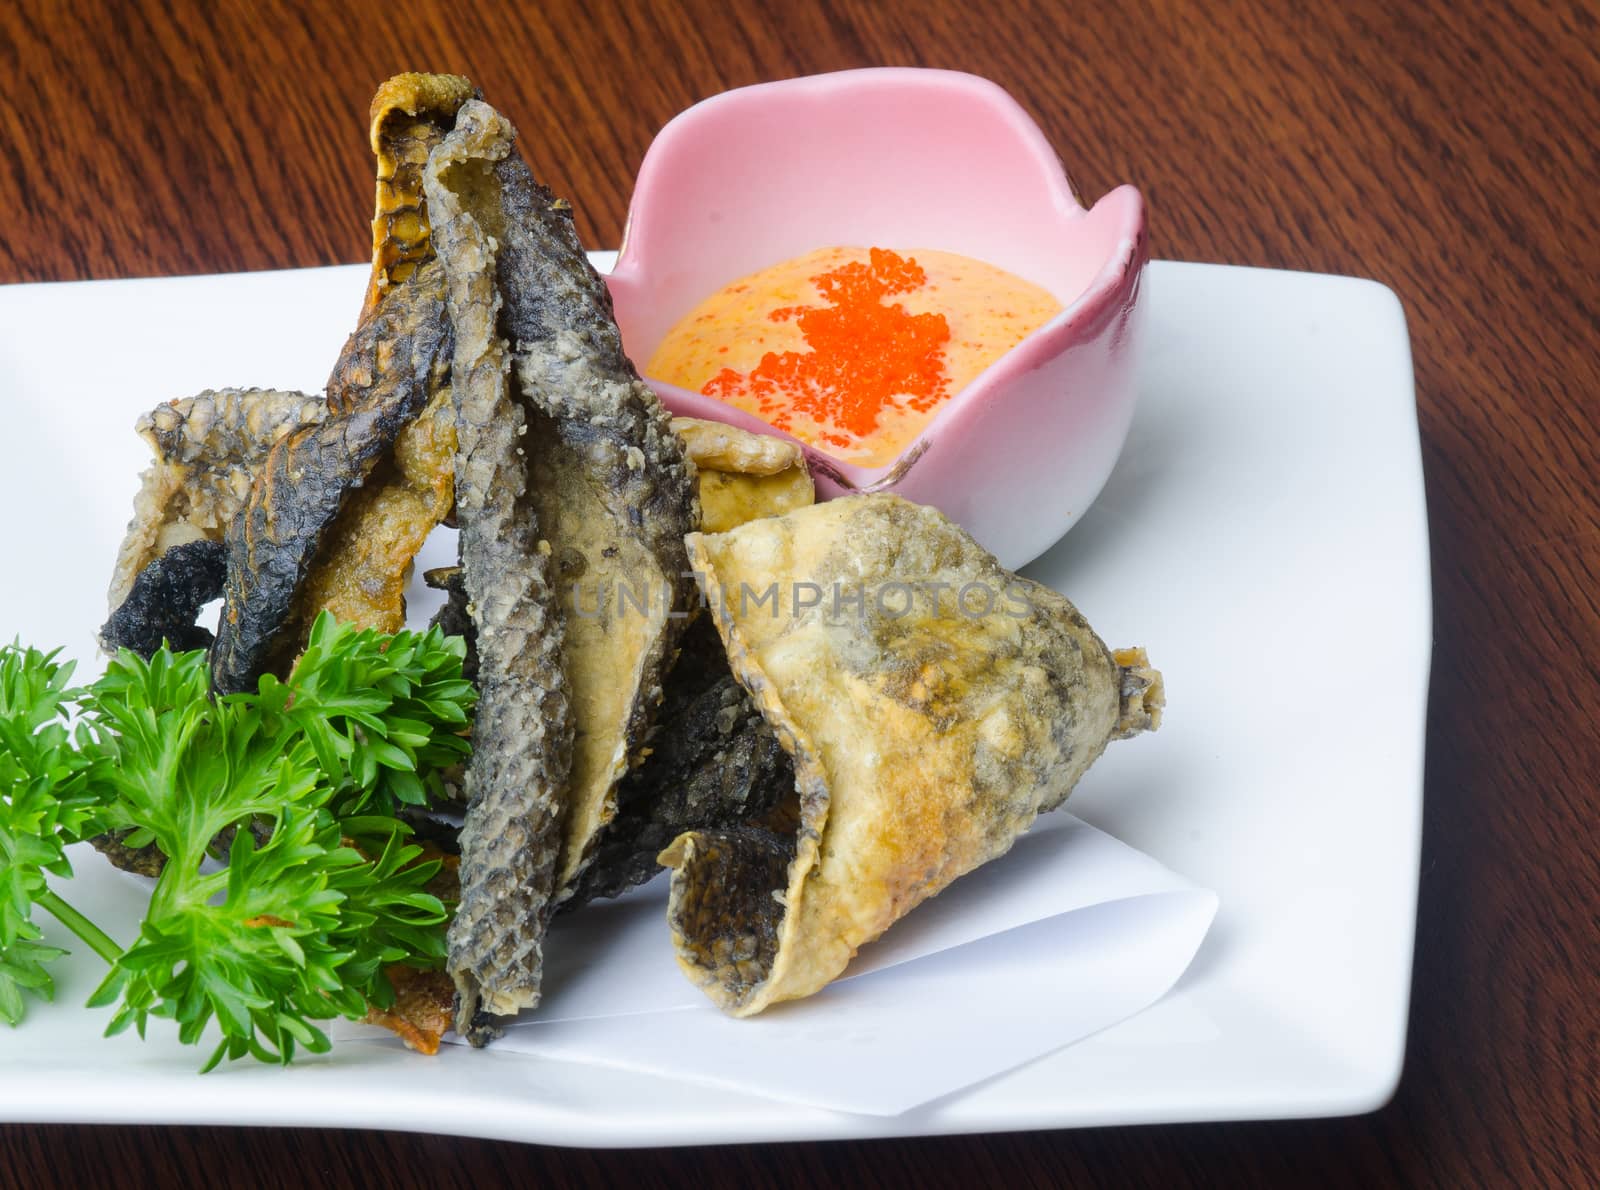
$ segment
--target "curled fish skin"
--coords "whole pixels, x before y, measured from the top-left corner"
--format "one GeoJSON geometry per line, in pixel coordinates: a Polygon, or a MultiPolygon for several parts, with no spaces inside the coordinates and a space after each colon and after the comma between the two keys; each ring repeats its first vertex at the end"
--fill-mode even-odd
{"type": "MultiPolygon", "coordinates": [[[[681,831],[718,829],[761,821],[793,787],[793,766],[774,733],[732,675],[724,648],[708,615],[694,618],[682,639],[679,656],[665,678],[663,702],[641,757],[618,786],[615,817],[598,838],[592,859],[577,880],[563,911],[598,898],[617,896],[659,871],[658,854],[681,831]]],[[[703,532],[720,532],[758,518],[779,515],[814,502],[814,491],[802,450],[791,441],[699,419],[675,417],[670,424],[696,469],[703,532]]]]}
{"type": "Polygon", "coordinates": [[[198,540],[219,541],[249,494],[251,483],[270,449],[284,437],[304,425],[317,423],[327,414],[324,400],[310,394],[250,388],[215,389],[163,404],[137,418],[134,431],[149,444],[155,459],[142,475],[131,520],[119,549],[108,596],[108,611],[114,611],[127,600],[137,576],[172,546],[198,540]]]}
{"type": "MultiPolygon", "coordinates": [[[[515,151],[515,132],[493,107],[473,100],[459,110],[454,131],[430,159],[424,182],[438,251],[450,272],[453,318],[475,319],[471,333],[493,349],[459,358],[453,384],[461,386],[465,370],[491,372],[496,385],[504,382],[526,433],[518,435],[527,514],[551,560],[543,576],[557,598],[562,628],[556,661],[564,678],[573,734],[569,768],[556,789],[535,782],[503,791],[481,788],[469,766],[469,816],[463,832],[462,901],[452,932],[452,959],[466,1019],[473,998],[495,1015],[537,1003],[543,931],[553,904],[570,896],[615,816],[618,783],[640,755],[694,594],[682,538],[700,523],[694,469],[656,396],[640,379],[623,350],[604,283],[591,266],[574,230],[571,208],[537,183],[515,151]],[[531,879],[518,885],[515,915],[476,886],[499,880],[508,861],[525,862],[531,879]],[[508,824],[529,822],[531,814],[544,828],[521,841],[539,848],[540,865],[504,844],[508,824]],[[504,952],[523,959],[512,970],[484,962],[504,952]],[[554,869],[547,889],[542,863],[554,843],[554,869]],[[487,275],[493,278],[493,295],[468,291],[487,275]]],[[[466,547],[470,511],[458,466],[458,517],[463,533],[462,562],[477,633],[480,690],[485,692],[497,645],[487,634],[481,583],[487,570],[466,547]]],[[[515,746],[500,738],[486,750],[515,746]]]]}
{"type": "Polygon", "coordinates": [[[463,660],[463,677],[475,683],[478,666],[476,631],[472,622],[463,572],[459,564],[453,567],[440,568],[424,572],[424,584],[445,594],[445,599],[430,621],[430,627],[436,627],[448,634],[462,637],[466,647],[466,654],[463,660]]]}
{"type": "Polygon", "coordinates": [[[720,423],[678,416],[671,422],[674,432],[683,440],[687,454],[697,471],[697,488],[702,511],[701,532],[723,532],[760,517],[780,515],[815,502],[815,489],[803,452],[796,443],[771,435],[757,434],[720,423]]]}
{"type": "MultiPolygon", "coordinates": [[[[433,390],[426,408],[399,430],[392,447],[342,507],[304,581],[305,616],[326,610],[342,621],[393,633],[405,625],[405,585],[411,564],[431,531],[448,515],[453,503],[453,478],[456,444],[454,411],[447,385],[433,390]]],[[[435,256],[421,174],[429,154],[452,128],[458,107],[478,93],[469,80],[460,76],[408,73],[392,77],[379,86],[371,105],[369,134],[377,168],[372,272],[356,335],[343,353],[327,388],[330,410],[336,414],[349,412],[377,361],[361,349],[360,329],[394,290],[435,256]]],[[[364,345],[382,352],[390,347],[388,340],[368,337],[364,345]]]]}
{"type": "Polygon", "coordinates": [[[495,220],[501,331],[512,344],[512,380],[528,411],[529,497],[543,536],[550,544],[566,617],[563,663],[572,694],[576,738],[555,887],[558,900],[568,896],[615,814],[617,784],[640,753],[695,592],[682,539],[700,520],[693,465],[654,392],[643,383],[624,351],[604,282],[590,264],[575,231],[571,207],[538,184],[515,152],[512,126],[487,104],[468,102],[458,114],[457,129],[476,141],[484,192],[492,185],[496,199],[480,204],[486,224],[495,220]]]}
{"type": "Polygon", "coordinates": [[[372,230],[373,252],[372,270],[360,320],[370,316],[384,297],[434,255],[422,175],[429,154],[453,127],[455,115],[464,102],[482,95],[469,79],[458,75],[406,72],[390,77],[376,89],[369,111],[369,138],[377,169],[372,230]]]}
{"type": "Polygon", "coordinates": [[[453,475],[456,440],[454,413],[448,384],[435,391],[420,414],[400,429],[389,451],[378,459],[364,483],[350,494],[329,529],[303,582],[301,622],[325,610],[341,621],[392,633],[404,627],[406,616],[405,592],[411,565],[425,541],[454,505],[453,475]]]}
{"type": "Polygon", "coordinates": [[[720,1007],[738,1017],[814,992],[842,973],[856,950],[962,875],[1004,853],[1041,813],[1060,804],[1109,742],[1159,727],[1164,696],[1161,678],[1138,649],[1113,654],[1063,595],[1006,571],[966,533],[936,510],[883,494],[851,496],[748,523],[725,534],[690,536],[689,548],[735,673],[795,762],[787,828],[686,831],[660,857],[672,869],[668,916],[681,969],[720,1007]],[[789,592],[800,582],[852,597],[850,605],[778,600],[760,609],[738,594],[744,590],[789,592]],[[985,595],[976,613],[953,592],[985,595]]]}

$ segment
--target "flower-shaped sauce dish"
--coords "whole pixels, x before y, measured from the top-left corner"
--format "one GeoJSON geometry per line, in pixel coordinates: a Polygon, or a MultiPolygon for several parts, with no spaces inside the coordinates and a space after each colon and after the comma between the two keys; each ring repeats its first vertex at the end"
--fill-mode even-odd
{"type": "MultiPolygon", "coordinates": [[[[641,164],[620,256],[609,282],[626,349],[642,369],[680,320],[729,283],[821,248],[851,246],[954,253],[996,266],[1052,295],[1061,309],[947,398],[895,456],[866,466],[801,437],[821,498],[862,491],[889,491],[941,508],[1013,569],[1041,554],[1083,514],[1108,478],[1125,439],[1134,407],[1139,278],[1146,259],[1145,210],[1138,190],[1122,185],[1085,210],[1055,152],[1027,113],[1000,86],[974,75],[938,70],[876,67],[729,90],[685,110],[662,129],[641,164]]],[[[646,376],[676,414],[720,420],[763,433],[783,432],[752,411],[646,376]]]]}

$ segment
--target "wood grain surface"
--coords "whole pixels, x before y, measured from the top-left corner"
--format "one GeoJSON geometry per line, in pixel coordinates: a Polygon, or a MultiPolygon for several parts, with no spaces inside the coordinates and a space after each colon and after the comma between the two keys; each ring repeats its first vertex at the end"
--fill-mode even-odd
{"type": "Polygon", "coordinates": [[[1600,233],[1597,229],[1600,11],[1593,3],[1361,0],[1321,4],[921,0],[901,5],[799,0],[729,9],[695,0],[642,4],[322,3],[14,1],[0,7],[0,211],[0,283],[276,268],[362,260],[371,193],[363,116],[374,83],[400,68],[466,72],[519,124],[536,171],[578,205],[580,231],[596,247],[618,242],[634,172],[655,130],[681,107],[731,85],[876,63],[956,67],[993,77],[1018,96],[1058,147],[1086,198],[1131,180],[1149,195],[1155,256],[1373,276],[1403,298],[1413,334],[1434,559],[1437,647],[1429,728],[1425,849],[1411,1034],[1404,1081],[1389,1107],[1361,1119],[691,1151],[592,1153],[408,1135],[203,1129],[12,1127],[0,1129],[0,1185],[376,1183],[430,1185],[904,1184],[947,1185],[1600,1185],[1600,869],[1596,676],[1600,669],[1600,352],[1600,233]]]}

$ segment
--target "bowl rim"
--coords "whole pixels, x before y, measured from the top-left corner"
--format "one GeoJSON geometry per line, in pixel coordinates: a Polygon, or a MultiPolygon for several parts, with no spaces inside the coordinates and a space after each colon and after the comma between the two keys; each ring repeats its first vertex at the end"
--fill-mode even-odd
{"type": "Polygon", "coordinates": [[[683,141],[692,140],[706,115],[751,102],[768,103],[774,95],[803,104],[822,99],[837,102],[855,90],[885,86],[932,88],[960,94],[968,102],[984,104],[1001,117],[1021,148],[1037,163],[1052,206],[1067,224],[1086,219],[1092,211],[1106,205],[1117,219],[1117,233],[1101,267],[1057,315],[1000,356],[961,389],[943,401],[934,416],[890,463],[867,467],[832,455],[827,449],[778,428],[757,415],[697,392],[645,377],[674,413],[710,418],[795,442],[805,453],[810,467],[847,492],[882,491],[897,485],[966,407],[987,405],[993,395],[1071,347],[1095,339],[1136,296],[1140,271],[1147,259],[1145,203],[1137,188],[1125,184],[1112,189],[1091,207],[1084,207],[1058,154],[1032,116],[998,82],[969,72],[923,67],[867,67],[761,82],[716,93],[679,112],[659,131],[646,152],[637,175],[611,283],[636,291],[646,291],[651,271],[645,263],[655,232],[648,218],[640,219],[640,196],[651,194],[655,175],[683,141]]]}

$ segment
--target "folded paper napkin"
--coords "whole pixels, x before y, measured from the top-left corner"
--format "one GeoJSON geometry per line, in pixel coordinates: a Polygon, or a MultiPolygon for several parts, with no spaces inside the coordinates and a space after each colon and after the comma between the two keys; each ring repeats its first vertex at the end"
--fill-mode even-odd
{"type": "MultiPolygon", "coordinates": [[[[1004,856],[959,880],[860,952],[843,978],[807,1000],[781,1004],[751,1019],[723,1016],[678,970],[665,923],[665,875],[615,901],[595,904],[557,922],[546,939],[545,992],[540,1009],[509,1026],[495,1049],[658,1075],[848,1112],[894,1116],[1033,1060],[1127,1018],[1162,998],[1188,966],[1216,914],[1217,898],[1071,815],[1059,812],[1045,817],[1004,856]]],[[[338,1036],[374,1040],[378,1031],[349,1025],[338,1036]]]]}

